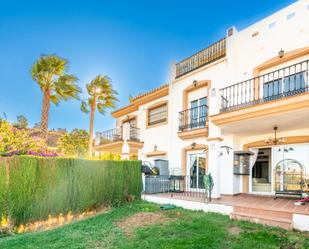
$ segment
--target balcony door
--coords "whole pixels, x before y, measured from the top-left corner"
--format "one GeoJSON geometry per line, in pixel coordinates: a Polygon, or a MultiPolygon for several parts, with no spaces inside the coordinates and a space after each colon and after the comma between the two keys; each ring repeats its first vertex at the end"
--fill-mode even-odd
{"type": "Polygon", "coordinates": [[[205,176],[207,170],[206,167],[206,156],[205,152],[200,151],[202,152],[188,152],[187,159],[187,186],[188,190],[196,190],[205,189],[204,182],[204,174],[205,176]]]}
{"type": "Polygon", "coordinates": [[[123,124],[125,123],[129,123],[130,127],[137,127],[137,119],[135,118],[131,118],[131,119],[124,121],[123,124]]]}
{"type": "Polygon", "coordinates": [[[189,128],[194,129],[204,127],[205,127],[206,122],[207,110],[207,97],[202,97],[204,98],[197,99],[195,100],[190,102],[190,107],[191,113],[190,112],[191,127],[189,128]]]}
{"type": "Polygon", "coordinates": [[[289,96],[297,94],[306,90],[306,75],[304,71],[289,75],[267,82],[266,81],[263,85],[263,96],[264,100],[270,100],[278,98],[280,98],[283,96],[289,96]]]}

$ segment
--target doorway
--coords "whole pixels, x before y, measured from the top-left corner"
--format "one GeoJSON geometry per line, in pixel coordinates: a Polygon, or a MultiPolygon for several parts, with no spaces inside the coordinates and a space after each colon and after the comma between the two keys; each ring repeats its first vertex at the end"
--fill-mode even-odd
{"type": "Polygon", "coordinates": [[[204,176],[207,172],[206,165],[206,154],[201,152],[201,153],[194,152],[196,153],[194,153],[188,152],[187,159],[187,186],[192,190],[205,189],[204,182],[204,176]]]}
{"type": "Polygon", "coordinates": [[[272,149],[270,148],[259,148],[257,154],[258,152],[257,157],[255,162],[251,170],[252,182],[252,191],[255,192],[263,192],[267,193],[271,192],[272,172],[271,161],[272,149]]]}

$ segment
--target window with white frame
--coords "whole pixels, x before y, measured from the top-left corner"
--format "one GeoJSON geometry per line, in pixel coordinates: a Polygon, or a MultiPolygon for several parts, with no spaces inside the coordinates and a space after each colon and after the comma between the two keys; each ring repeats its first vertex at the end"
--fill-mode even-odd
{"type": "Polygon", "coordinates": [[[193,101],[190,102],[190,106],[191,106],[190,112],[191,128],[199,127],[202,126],[206,124],[207,110],[207,97],[202,97],[204,98],[197,99],[193,101]]]}

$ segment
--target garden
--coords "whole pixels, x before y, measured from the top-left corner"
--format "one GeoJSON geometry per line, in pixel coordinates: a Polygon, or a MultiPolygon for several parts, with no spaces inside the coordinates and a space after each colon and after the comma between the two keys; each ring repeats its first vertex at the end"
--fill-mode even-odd
{"type": "Polygon", "coordinates": [[[12,249],[15,248],[30,248],[34,249],[43,247],[48,249],[61,248],[104,248],[108,249],[115,248],[124,248],[128,249],[133,248],[193,248],[197,249],[202,248],[213,248],[228,249],[232,248],[251,249],[253,248],[268,249],[278,248],[283,249],[305,249],[309,248],[309,234],[302,233],[294,231],[288,231],[277,228],[272,228],[246,222],[234,221],[230,220],[228,216],[218,214],[190,211],[178,208],[162,211],[158,205],[141,201],[135,201],[105,211],[92,217],[79,221],[48,231],[26,234],[20,234],[0,239],[0,248],[12,249]]]}

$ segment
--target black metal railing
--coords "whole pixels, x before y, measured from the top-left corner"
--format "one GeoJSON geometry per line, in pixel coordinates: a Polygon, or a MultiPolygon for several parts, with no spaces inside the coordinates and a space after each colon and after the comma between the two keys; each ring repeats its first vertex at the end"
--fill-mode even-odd
{"type": "Polygon", "coordinates": [[[187,58],[176,64],[176,78],[180,77],[203,66],[222,58],[226,55],[226,39],[224,38],[206,48],[187,58]]]}
{"type": "Polygon", "coordinates": [[[202,128],[206,127],[206,123],[208,118],[208,106],[206,105],[202,105],[197,107],[192,108],[179,112],[179,130],[180,132],[185,131],[202,128]]]}
{"type": "Polygon", "coordinates": [[[204,175],[200,175],[198,176],[194,175],[190,176],[190,175],[183,176],[163,175],[155,176],[145,175],[144,194],[157,194],[164,193],[169,195],[172,197],[180,197],[187,198],[185,197],[191,198],[195,198],[202,199],[206,200],[208,196],[204,183],[204,175]]]}
{"type": "Polygon", "coordinates": [[[102,132],[100,135],[100,144],[105,144],[113,142],[120,141],[123,139],[122,134],[122,127],[117,127],[119,128],[116,128],[102,132]]]}
{"type": "Polygon", "coordinates": [[[130,140],[139,142],[140,140],[140,129],[136,127],[132,126],[130,126],[130,140]]]}
{"type": "Polygon", "coordinates": [[[307,60],[264,74],[253,78],[227,87],[220,89],[221,101],[221,112],[235,110],[265,102],[299,94],[301,93],[308,92],[308,76],[309,60],[307,60]]]}

